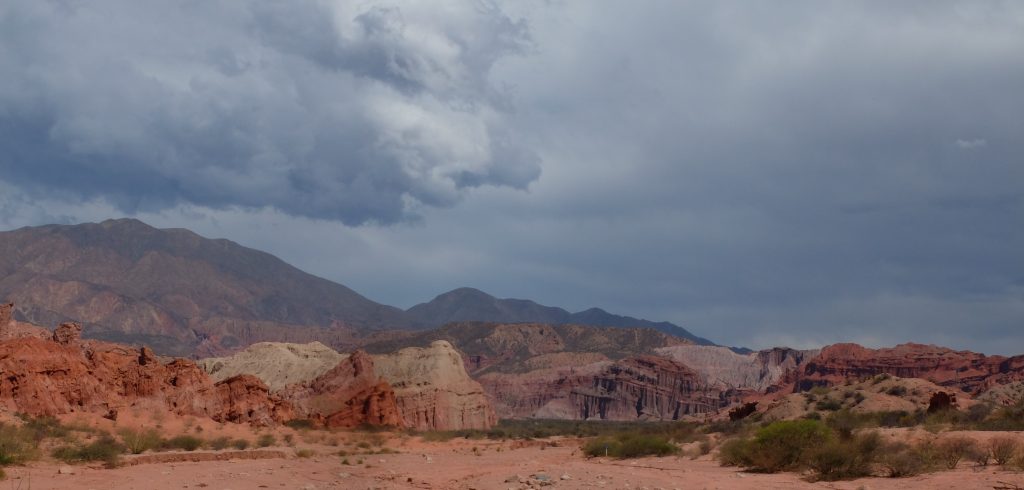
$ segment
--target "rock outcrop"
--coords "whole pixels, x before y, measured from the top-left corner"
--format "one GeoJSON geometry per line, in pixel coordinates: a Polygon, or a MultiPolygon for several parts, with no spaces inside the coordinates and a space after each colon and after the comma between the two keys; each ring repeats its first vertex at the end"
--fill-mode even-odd
{"type": "Polygon", "coordinates": [[[776,348],[745,354],[739,354],[725,347],[693,345],[677,345],[655,349],[655,353],[684,364],[698,373],[705,384],[723,389],[732,389],[762,391],[776,384],[804,362],[818,354],[817,350],[804,351],[786,348],[776,348]]]}
{"type": "Polygon", "coordinates": [[[202,359],[196,362],[217,382],[240,374],[250,374],[262,379],[272,391],[280,390],[290,384],[310,381],[329,371],[345,359],[349,355],[339,353],[319,342],[313,342],[306,344],[296,344],[273,342],[261,342],[249,346],[245,349],[229,357],[211,358],[202,359]]]}
{"type": "Polygon", "coordinates": [[[291,417],[290,404],[270,395],[265,385],[257,380],[232,380],[216,384],[192,362],[180,359],[162,365],[147,348],[136,349],[121,345],[95,341],[82,341],[79,337],[81,327],[75,324],[65,324],[55,330],[51,340],[34,337],[20,337],[0,342],[0,404],[10,411],[39,416],[84,412],[99,413],[115,419],[120,410],[134,407],[183,415],[207,416],[219,421],[270,424],[286,420],[291,417]]]}
{"type": "Polygon", "coordinates": [[[13,315],[14,303],[9,303],[7,304],[0,304],[0,329],[5,329],[13,320],[13,315]]]}
{"type": "Polygon", "coordinates": [[[703,384],[697,372],[678,362],[669,359],[652,356],[644,356],[616,361],[594,376],[592,385],[573,388],[568,400],[578,410],[578,419],[642,420],[678,420],[684,416],[716,412],[730,402],[722,393],[703,384]]]}
{"type": "Polygon", "coordinates": [[[480,384],[470,378],[465,369],[461,355],[447,341],[435,341],[426,348],[409,347],[391,354],[376,355],[373,360],[376,373],[393,387],[404,425],[409,428],[442,430],[463,429],[487,429],[496,423],[496,416],[480,384]]]}
{"type": "Polygon", "coordinates": [[[314,420],[327,427],[356,427],[362,425],[403,426],[394,389],[375,372],[373,358],[362,351],[356,351],[350,356],[345,357],[333,367],[310,381],[290,385],[280,392],[281,396],[291,401],[298,417],[314,420]]]}
{"type": "Polygon", "coordinates": [[[1024,379],[1024,355],[1008,358],[1001,356],[988,356],[968,351],[957,351],[939,346],[908,343],[889,348],[871,349],[850,343],[827,345],[820,353],[795,372],[791,380],[796,391],[803,391],[816,386],[828,386],[851,380],[857,380],[880,374],[887,374],[903,378],[915,378],[924,379],[941,386],[951,387],[975,394],[997,385],[1024,379]]]}

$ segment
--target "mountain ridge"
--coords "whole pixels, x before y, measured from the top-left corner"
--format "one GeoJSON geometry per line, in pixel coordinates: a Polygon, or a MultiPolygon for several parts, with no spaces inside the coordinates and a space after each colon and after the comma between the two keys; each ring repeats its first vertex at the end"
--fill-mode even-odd
{"type": "Polygon", "coordinates": [[[210,356],[228,353],[246,345],[263,341],[307,342],[320,341],[339,349],[355,348],[368,335],[382,331],[435,328],[453,321],[481,321],[570,324],[622,327],[647,327],[699,343],[714,344],[677,326],[611,314],[597,307],[573,314],[561,308],[541,305],[531,300],[499,299],[475,288],[458,288],[407,310],[375,302],[344,285],[300,270],[271,254],[224,239],[210,239],[183,228],[158,229],[131,217],[94,223],[24,227],[0,233],[0,299],[18,304],[17,317],[35,324],[53,325],[68,321],[82,322],[91,337],[112,341],[150,345],[161,354],[210,356]]]}
{"type": "Polygon", "coordinates": [[[417,304],[405,311],[412,316],[413,325],[422,328],[437,328],[450,323],[471,321],[505,323],[542,323],[560,325],[581,325],[622,328],[650,328],[661,332],[690,340],[701,345],[718,345],[711,341],[695,335],[684,328],[669,322],[658,322],[610,313],[600,308],[596,307],[573,313],[562,308],[542,305],[531,300],[495,297],[478,289],[467,287],[460,287],[439,295],[429,302],[417,304]]]}

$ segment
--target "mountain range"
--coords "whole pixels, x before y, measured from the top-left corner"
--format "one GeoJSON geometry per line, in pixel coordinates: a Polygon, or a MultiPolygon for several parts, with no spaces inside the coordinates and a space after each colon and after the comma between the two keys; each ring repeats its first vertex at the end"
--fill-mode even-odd
{"type": "Polygon", "coordinates": [[[35,324],[53,325],[72,320],[86,325],[85,335],[112,341],[149,344],[159,353],[178,355],[216,355],[259,341],[309,342],[315,339],[344,350],[360,343],[368,335],[386,336],[391,331],[435,328],[451,322],[474,321],[513,323],[577,324],[590,326],[650,328],[700,344],[714,344],[676,325],[615,315],[595,307],[578,313],[521,299],[499,299],[473,288],[459,288],[406,310],[374,302],[345,286],[299,270],[272,255],[222,239],[209,239],[185,229],[157,229],[135,219],[120,219],[94,223],[29,227],[0,233],[0,299],[17,303],[16,317],[35,324]]]}

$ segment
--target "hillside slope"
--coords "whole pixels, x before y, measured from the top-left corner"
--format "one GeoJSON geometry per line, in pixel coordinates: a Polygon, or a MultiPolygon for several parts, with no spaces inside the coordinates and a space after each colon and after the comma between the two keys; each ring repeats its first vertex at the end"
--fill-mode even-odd
{"type": "Polygon", "coordinates": [[[0,297],[19,304],[18,316],[35,324],[53,324],[73,320],[86,324],[91,335],[109,340],[148,343],[162,353],[183,355],[195,352],[215,353],[262,340],[331,341],[337,330],[407,327],[404,311],[374,302],[344,286],[304,272],[271,255],[224,240],[207,239],[184,229],[157,229],[136,220],[122,219],[93,224],[39,226],[0,233],[0,297]],[[336,327],[333,333],[321,331],[330,326],[336,327]]]}
{"type": "Polygon", "coordinates": [[[667,334],[686,339],[701,345],[716,345],[709,340],[695,335],[683,328],[668,322],[657,322],[612,314],[599,308],[591,308],[581,312],[573,313],[561,308],[542,305],[530,300],[518,299],[500,299],[479,290],[471,288],[459,288],[438,296],[429,302],[419,304],[407,310],[410,319],[414,325],[420,328],[436,328],[449,323],[458,322],[532,323],[555,324],[570,324],[603,327],[632,328],[650,328],[667,334]]]}

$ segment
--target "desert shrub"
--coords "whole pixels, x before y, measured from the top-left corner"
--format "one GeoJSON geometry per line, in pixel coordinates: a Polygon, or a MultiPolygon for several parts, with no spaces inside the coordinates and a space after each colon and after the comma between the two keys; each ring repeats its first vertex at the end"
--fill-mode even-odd
{"type": "Polygon", "coordinates": [[[666,436],[626,433],[615,436],[602,436],[589,441],[583,448],[585,453],[589,456],[609,456],[624,459],[651,455],[662,456],[678,453],[679,448],[668,440],[666,436]]]}
{"type": "Polygon", "coordinates": [[[899,385],[894,385],[886,390],[886,394],[893,396],[901,397],[907,395],[907,390],[905,386],[899,385]]]}
{"type": "Polygon", "coordinates": [[[986,420],[993,411],[993,406],[988,403],[978,403],[973,405],[967,409],[965,419],[966,422],[973,425],[978,424],[986,420]]]}
{"type": "Polygon", "coordinates": [[[976,444],[971,438],[960,436],[946,438],[935,445],[938,456],[947,469],[955,469],[960,461],[976,450],[976,444]]]}
{"type": "Polygon", "coordinates": [[[718,461],[724,466],[750,467],[752,463],[749,457],[751,444],[751,440],[744,438],[733,438],[726,441],[720,445],[717,457],[718,461]]]}
{"type": "Polygon", "coordinates": [[[191,435],[183,434],[164,441],[164,447],[171,449],[179,449],[187,451],[194,451],[202,446],[204,441],[197,437],[191,435]]]}
{"type": "Polygon", "coordinates": [[[263,434],[258,437],[256,442],[256,446],[263,448],[275,445],[276,443],[276,438],[271,434],[263,434]]]}
{"type": "Polygon", "coordinates": [[[38,442],[35,431],[28,428],[0,423],[0,465],[19,464],[37,457],[38,451],[38,442]]]}
{"type": "Polygon", "coordinates": [[[806,466],[814,472],[814,479],[831,481],[864,477],[872,475],[872,467],[879,455],[880,450],[883,446],[882,440],[877,432],[868,432],[844,439],[830,440],[819,446],[808,448],[805,453],[806,466]]]}
{"type": "Polygon", "coordinates": [[[838,401],[831,398],[825,398],[825,399],[818,401],[816,405],[817,410],[828,411],[836,411],[842,409],[842,404],[838,401]]]}
{"type": "Polygon", "coordinates": [[[1009,436],[1002,436],[994,438],[989,441],[989,450],[993,461],[997,464],[1003,466],[1015,458],[1020,450],[1020,443],[1016,438],[1009,436]]]}
{"type": "Polygon", "coordinates": [[[934,444],[926,443],[911,445],[903,443],[894,443],[886,445],[881,452],[880,462],[888,478],[902,478],[911,477],[936,470],[938,458],[934,444]]]}
{"type": "Polygon", "coordinates": [[[23,414],[17,416],[23,420],[22,428],[31,431],[35,434],[35,438],[38,442],[45,438],[65,438],[69,436],[71,432],[70,428],[64,425],[54,417],[50,416],[38,417],[33,417],[23,414]]]}
{"type": "Polygon", "coordinates": [[[298,449],[294,451],[297,458],[309,458],[315,456],[316,452],[310,449],[298,449]]]}
{"type": "Polygon", "coordinates": [[[776,472],[800,467],[804,454],[809,448],[821,446],[832,439],[832,434],[826,425],[820,421],[808,420],[796,420],[775,422],[760,429],[754,437],[749,456],[752,468],[760,471],[771,472],[776,472]]]}
{"type": "Polygon", "coordinates": [[[161,445],[162,440],[158,432],[155,429],[137,430],[126,428],[119,431],[122,441],[124,445],[131,454],[140,454],[148,450],[157,448],[161,445]]]}
{"type": "Polygon", "coordinates": [[[102,461],[109,467],[118,466],[120,455],[125,451],[126,447],[109,435],[104,435],[87,445],[67,445],[59,447],[53,450],[52,455],[54,458],[71,463],[97,461],[102,461]]]}
{"type": "Polygon", "coordinates": [[[296,430],[312,429],[316,426],[313,421],[308,419],[294,419],[286,422],[285,424],[286,426],[296,430]]]}
{"type": "Polygon", "coordinates": [[[221,436],[213,439],[208,442],[209,447],[214,450],[221,450],[225,449],[230,446],[232,442],[230,438],[225,436],[221,436]]]}
{"type": "Polygon", "coordinates": [[[231,442],[232,447],[238,450],[244,450],[248,448],[250,444],[248,440],[242,439],[236,439],[231,442]]]}
{"type": "Polygon", "coordinates": [[[837,432],[842,439],[848,439],[852,437],[855,430],[868,424],[867,419],[847,409],[842,409],[829,414],[825,421],[828,426],[837,432]]]}
{"type": "Polygon", "coordinates": [[[709,454],[713,448],[713,446],[710,440],[705,439],[700,442],[697,447],[697,456],[703,456],[709,454]]]}
{"type": "Polygon", "coordinates": [[[987,447],[983,447],[976,443],[968,452],[965,456],[969,461],[973,462],[978,466],[983,467],[988,466],[991,456],[987,447]]]}
{"type": "Polygon", "coordinates": [[[983,430],[1008,431],[1019,431],[1024,430],[1024,398],[1013,405],[1000,408],[991,412],[990,416],[985,420],[977,424],[977,428],[983,430]]]}

